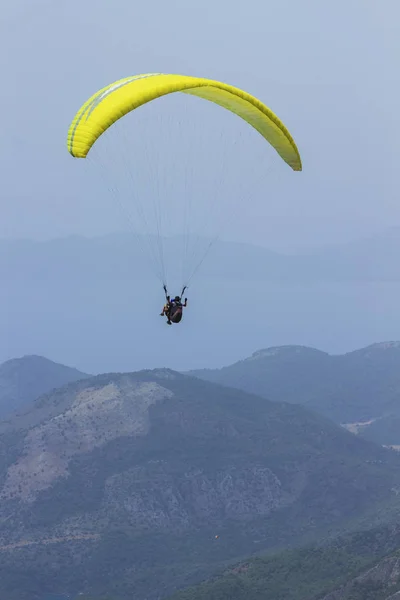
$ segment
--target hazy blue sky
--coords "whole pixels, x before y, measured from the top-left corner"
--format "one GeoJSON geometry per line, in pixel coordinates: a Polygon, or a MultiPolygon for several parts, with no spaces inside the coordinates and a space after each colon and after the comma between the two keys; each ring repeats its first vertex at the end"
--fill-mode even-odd
{"type": "MultiPolygon", "coordinates": [[[[154,113],[143,107],[139,121],[129,120],[128,147],[132,141],[133,165],[138,176],[137,193],[146,197],[173,180],[174,171],[194,164],[188,174],[200,183],[193,193],[200,208],[214,198],[209,186],[220,179],[219,200],[240,201],[240,188],[252,191],[243,211],[234,214],[224,236],[229,239],[254,242],[279,250],[357,238],[400,225],[398,186],[400,7],[399,0],[249,0],[240,3],[226,0],[134,2],[130,0],[3,0],[0,21],[1,121],[0,154],[2,176],[0,237],[45,239],[72,234],[98,235],[121,230],[127,225],[89,161],[74,160],[65,149],[68,126],[80,104],[101,87],[124,76],[146,72],[177,72],[219,79],[244,88],[263,99],[289,127],[301,151],[305,171],[295,174],[276,156],[271,174],[265,168],[263,139],[230,113],[196,98],[178,97],[163,99],[154,113]],[[153,155],[158,152],[166,161],[163,176],[149,179],[153,155]],[[172,124],[177,122],[185,111],[181,132],[190,129],[197,142],[182,142],[172,124]],[[228,162],[221,170],[219,133],[223,131],[228,162]]],[[[20,262],[12,262],[0,295],[0,360],[28,353],[37,353],[93,371],[163,365],[184,368],[226,364],[261,347],[285,343],[304,343],[337,352],[400,336],[398,283],[270,284],[268,277],[249,287],[249,282],[208,279],[206,267],[190,293],[190,306],[183,325],[170,331],[158,316],[162,299],[158,282],[143,286],[133,273],[115,270],[116,279],[104,277],[101,263],[77,284],[73,275],[80,246],[78,241],[55,277],[46,272],[49,255],[37,264],[26,251],[20,262]],[[232,298],[235,293],[255,295],[253,318],[239,319],[232,298]],[[139,323],[135,308],[138,294],[149,296],[139,323]],[[218,307],[211,319],[203,294],[215,295],[218,307]],[[171,354],[171,348],[178,340],[180,350],[171,354]]],[[[171,203],[185,194],[184,181],[171,188],[171,203]]],[[[47,246],[32,251],[36,258],[47,246]]]]}
{"type": "MultiPolygon", "coordinates": [[[[181,0],[138,2],[127,0],[3,0],[0,25],[1,115],[0,157],[2,169],[0,237],[22,237],[47,238],[73,233],[96,234],[123,229],[124,220],[99,186],[93,194],[93,186],[80,164],[67,153],[65,142],[68,125],[79,105],[98,88],[120,77],[142,72],[179,72],[224,80],[258,95],[283,119],[296,139],[303,158],[304,170],[300,175],[278,165],[279,176],[269,182],[264,178],[257,179],[250,211],[233,221],[225,237],[281,248],[350,239],[400,223],[397,174],[399,127],[399,81],[398,74],[400,6],[398,0],[339,0],[333,3],[320,0],[250,0],[234,3],[229,0],[206,0],[196,3],[181,0]]],[[[220,119],[220,109],[210,115],[210,119],[220,119]]],[[[239,151],[231,166],[241,161],[239,151]]]]}

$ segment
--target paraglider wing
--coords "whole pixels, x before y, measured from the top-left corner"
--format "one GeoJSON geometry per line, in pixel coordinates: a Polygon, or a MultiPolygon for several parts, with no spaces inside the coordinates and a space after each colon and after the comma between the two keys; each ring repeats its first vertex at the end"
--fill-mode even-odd
{"type": "Polygon", "coordinates": [[[145,104],[168,94],[179,92],[197,96],[212,102],[238,115],[259,132],[272,146],[286,163],[295,171],[301,171],[302,167],[300,155],[295,143],[288,130],[275,114],[257,98],[240,89],[224,83],[207,79],[181,75],[153,73],[134,76],[122,79],[107,86],[96,93],[79,109],[69,128],[67,144],[70,154],[77,158],[85,158],[95,142],[111,125],[131,111],[145,104]]]}

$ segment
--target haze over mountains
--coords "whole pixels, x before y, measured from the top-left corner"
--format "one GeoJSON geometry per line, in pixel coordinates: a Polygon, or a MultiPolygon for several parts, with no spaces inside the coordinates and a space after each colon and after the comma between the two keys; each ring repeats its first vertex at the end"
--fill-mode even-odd
{"type": "Polygon", "coordinates": [[[0,354],[0,600],[400,600],[400,341],[400,208],[398,186],[400,1],[308,2],[174,2],[7,0],[1,6],[1,89],[0,354]],[[187,296],[182,323],[170,327],[160,314],[167,292],[187,296]],[[177,92],[178,77],[161,74],[166,86],[158,88],[158,71],[200,78],[201,96],[177,92]],[[210,240],[197,235],[223,234],[190,279],[193,245],[206,250],[210,240]],[[173,236],[167,239],[144,239],[148,230],[173,236]],[[150,266],[138,245],[154,251],[150,266]]]}
{"type": "MultiPolygon", "coordinates": [[[[128,371],[157,366],[167,366],[176,370],[218,366],[251,354],[255,348],[294,343],[321,348],[330,352],[343,352],[351,348],[362,347],[378,339],[400,339],[400,267],[397,260],[400,248],[399,231],[395,229],[381,236],[342,246],[319,249],[288,256],[250,245],[222,242],[215,246],[188,290],[189,306],[180,327],[167,332],[165,324],[158,316],[163,300],[162,290],[130,235],[117,235],[91,239],[76,237],[43,242],[1,240],[0,273],[6,294],[0,297],[0,329],[4,342],[0,349],[0,360],[26,353],[48,356],[65,364],[74,364],[83,372],[128,371]],[[190,345],[190,352],[173,352],[176,343],[181,350],[190,345]]],[[[166,243],[166,260],[172,262],[182,245],[176,238],[166,243]]],[[[172,293],[183,283],[171,280],[172,293]]]]}
{"type": "MultiPolygon", "coordinates": [[[[383,445],[400,445],[400,342],[382,342],[341,355],[333,355],[311,348],[296,346],[286,346],[269,348],[255,352],[248,358],[221,369],[207,369],[192,371],[190,374],[205,380],[232,387],[261,396],[273,401],[300,404],[345,426],[352,432],[383,445]]],[[[89,375],[38,356],[27,356],[0,364],[0,416],[5,418],[40,395],[71,381],[91,377],[89,375]]]]}
{"type": "Polygon", "coordinates": [[[220,369],[204,369],[184,375],[168,369],[92,376],[38,356],[27,356],[0,364],[0,405],[4,420],[0,424],[0,594],[12,600],[43,600],[43,595],[62,589],[89,600],[100,600],[107,592],[112,600],[131,600],[132,594],[151,600],[347,600],[397,600],[399,586],[400,453],[382,446],[400,446],[400,342],[381,342],[339,356],[302,346],[280,346],[257,351],[246,359],[220,369]]]}
{"type": "MultiPolygon", "coordinates": [[[[374,237],[336,246],[330,246],[298,251],[292,254],[282,254],[263,247],[242,243],[223,241],[216,242],[203,273],[203,277],[217,277],[281,282],[306,281],[400,281],[400,266],[396,258],[400,250],[400,228],[394,228],[374,237]]],[[[93,238],[74,236],[40,242],[27,240],[0,240],[1,252],[0,273],[2,277],[16,278],[23,273],[37,278],[54,276],[61,272],[67,277],[83,278],[88,275],[88,271],[98,272],[109,277],[121,278],[125,276],[151,277],[148,263],[133,235],[123,233],[93,238]]],[[[167,261],[181,251],[184,240],[176,237],[164,240],[167,261]]]]}
{"type": "Polygon", "coordinates": [[[341,355],[333,355],[311,348],[296,346],[273,347],[255,352],[248,358],[223,368],[192,371],[192,375],[221,384],[231,386],[275,400],[300,404],[325,415],[339,423],[344,423],[373,420],[379,418],[400,415],[400,342],[383,342],[341,355]]]}
{"type": "MultiPolygon", "coordinates": [[[[384,342],[341,355],[333,355],[311,348],[296,346],[275,347],[257,351],[248,358],[221,369],[209,369],[194,371],[190,374],[205,380],[233,387],[262,396],[269,400],[299,404],[328,417],[348,428],[351,432],[382,445],[400,447],[400,344],[396,342],[384,342]]],[[[38,356],[27,356],[20,359],[13,359],[0,365],[0,417],[7,418],[40,395],[71,381],[91,377],[89,375],[38,356]]]]}
{"type": "Polygon", "coordinates": [[[357,437],[330,421],[297,405],[276,402],[163,369],[124,374],[107,374],[76,381],[38,398],[33,404],[0,425],[0,595],[23,600],[58,589],[102,595],[106,592],[119,599],[130,599],[132,594],[154,600],[214,573],[216,568],[249,555],[318,540],[355,527],[364,529],[393,520],[399,512],[400,455],[357,437]]]}
{"type": "Polygon", "coordinates": [[[55,388],[57,388],[67,383],[88,377],[89,376],[73,368],[58,364],[43,357],[37,356],[26,356],[21,358],[7,361],[0,365],[0,419],[6,417],[11,413],[32,402],[39,396],[55,388]]]}

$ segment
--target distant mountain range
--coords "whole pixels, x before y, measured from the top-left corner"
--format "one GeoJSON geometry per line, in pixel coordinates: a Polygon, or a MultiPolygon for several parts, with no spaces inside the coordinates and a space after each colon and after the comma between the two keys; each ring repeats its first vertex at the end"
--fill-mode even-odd
{"type": "Polygon", "coordinates": [[[210,369],[191,371],[192,375],[213,382],[238,388],[248,392],[254,393],[274,401],[300,404],[324,415],[339,423],[370,422],[370,432],[367,426],[356,430],[364,435],[369,434],[384,444],[385,435],[382,429],[391,424],[390,444],[400,443],[400,427],[394,436],[395,423],[400,424],[400,342],[384,342],[342,355],[331,355],[312,348],[297,346],[274,347],[258,351],[248,358],[221,369],[210,369]]]}
{"type": "Polygon", "coordinates": [[[57,388],[67,383],[88,377],[89,376],[75,369],[59,364],[40,356],[23,356],[25,357],[9,360],[0,365],[0,418],[5,418],[11,413],[32,402],[39,396],[55,388],[57,388]]]}
{"type": "MultiPolygon", "coordinates": [[[[322,414],[347,427],[352,432],[382,445],[400,446],[400,342],[383,342],[341,355],[332,355],[315,349],[302,346],[280,346],[257,351],[248,358],[221,369],[192,370],[189,374],[205,380],[250,392],[273,401],[295,403],[322,414]]],[[[31,402],[40,395],[73,381],[90,377],[89,375],[38,356],[27,356],[0,364],[0,418],[4,418],[31,402]]]]}
{"type": "MultiPolygon", "coordinates": [[[[163,302],[163,290],[132,236],[122,234],[89,239],[78,236],[42,242],[0,240],[0,276],[5,293],[0,296],[0,360],[28,353],[61,357],[65,364],[76,364],[84,372],[129,371],[159,365],[179,370],[218,365],[264,344],[273,345],[292,340],[333,351],[366,344],[373,340],[386,338],[390,331],[395,338],[400,338],[400,298],[399,229],[382,236],[352,244],[288,255],[280,254],[254,245],[225,242],[216,243],[190,285],[188,292],[189,305],[183,322],[166,337],[165,324],[158,316],[163,302]],[[190,348],[190,352],[167,354],[171,335],[178,335],[180,347],[190,348]],[[137,315],[138,302],[142,302],[141,319],[137,315]]],[[[176,268],[176,257],[182,252],[182,239],[172,238],[165,243],[165,261],[171,293],[181,289],[181,268],[176,268]]]]}
{"type": "MultiPolygon", "coordinates": [[[[333,355],[311,348],[299,346],[280,346],[257,351],[248,358],[221,369],[208,369],[192,371],[188,374],[204,380],[243,390],[274,401],[300,404],[345,426],[352,432],[379,444],[400,447],[400,342],[382,342],[342,355],[333,355]]],[[[26,406],[40,395],[46,393],[67,383],[90,377],[90,375],[38,356],[27,356],[11,360],[0,365],[0,418],[4,418],[26,406]]]]}
{"type": "MultiPolygon", "coordinates": [[[[400,228],[394,228],[377,236],[341,245],[318,248],[293,254],[281,254],[255,245],[231,242],[216,242],[202,269],[201,277],[221,277],[225,279],[256,280],[281,282],[365,282],[400,281],[400,265],[397,259],[400,253],[400,228]]],[[[53,278],[62,273],[64,278],[71,278],[76,281],[95,273],[99,276],[115,279],[134,276],[149,277],[151,273],[143,256],[141,248],[131,234],[115,234],[96,238],[87,238],[76,236],[42,242],[23,240],[0,240],[0,277],[4,279],[33,278],[40,280],[44,277],[53,278]]],[[[182,252],[183,242],[178,236],[164,240],[166,263],[182,252]]],[[[207,239],[201,243],[207,248],[207,239]]]]}
{"type": "Polygon", "coordinates": [[[44,395],[0,425],[0,596],[12,600],[29,600],[62,589],[129,600],[134,597],[156,600],[210,576],[215,570],[251,554],[293,547],[356,528],[366,529],[393,520],[400,511],[400,455],[355,436],[329,420],[298,405],[277,402],[164,369],[123,374],[107,374],[76,381],[44,395]]]}

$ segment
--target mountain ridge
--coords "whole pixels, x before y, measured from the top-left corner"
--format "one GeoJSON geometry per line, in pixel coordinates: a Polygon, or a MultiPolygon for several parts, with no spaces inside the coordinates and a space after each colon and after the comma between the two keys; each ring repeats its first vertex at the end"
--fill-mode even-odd
{"type": "Polygon", "coordinates": [[[11,413],[17,411],[34,400],[38,396],[47,391],[57,388],[65,383],[88,377],[88,374],[82,372],[77,369],[66,366],[41,356],[32,354],[8,360],[0,364],[0,418],[5,418],[11,413]]]}
{"type": "Polygon", "coordinates": [[[400,456],[353,435],[323,417],[311,413],[299,405],[281,404],[165,369],[132,373],[103,374],[68,384],[35,400],[29,409],[0,426],[0,543],[4,547],[0,569],[0,590],[16,590],[18,600],[31,600],[34,591],[21,588],[21,572],[34,572],[36,585],[49,591],[55,580],[66,589],[80,589],[93,593],[116,593],[123,598],[131,598],[131,590],[151,600],[165,596],[177,586],[182,587],[205,577],[217,566],[262,549],[271,551],[348,527],[348,522],[363,515],[366,519],[373,507],[385,504],[385,519],[397,508],[396,489],[400,489],[400,456]],[[54,539],[69,540],[51,544],[37,542],[54,539]]]}
{"type": "MultiPolygon", "coordinates": [[[[262,277],[274,280],[290,279],[294,281],[304,280],[337,281],[400,281],[400,269],[397,260],[389,260],[400,252],[400,229],[395,229],[390,231],[346,243],[305,249],[295,252],[280,252],[255,244],[242,242],[218,241],[213,250],[213,261],[207,261],[209,275],[239,276],[245,279],[260,278],[259,269],[263,262],[262,277]],[[259,266],[253,271],[252,264],[259,266]]],[[[80,264],[75,262],[75,268],[83,268],[98,267],[100,261],[107,270],[107,274],[111,275],[113,269],[122,274],[129,268],[132,273],[132,264],[136,265],[137,273],[144,273],[139,268],[143,261],[133,259],[140,256],[140,247],[130,233],[118,233],[91,237],[75,235],[40,241],[25,239],[10,240],[2,238],[0,243],[5,250],[3,255],[7,257],[7,261],[0,261],[0,273],[11,275],[24,264],[39,278],[43,272],[39,261],[46,258],[48,272],[53,263],[61,260],[68,273],[67,263],[70,259],[79,257],[80,264]]],[[[173,256],[182,244],[178,235],[164,239],[166,255],[173,256]]]]}
{"type": "Polygon", "coordinates": [[[372,344],[366,347],[341,354],[331,354],[305,346],[276,346],[255,351],[251,356],[219,369],[188,370],[191,375],[223,385],[227,385],[266,397],[272,400],[299,403],[332,419],[339,423],[348,423],[369,420],[400,413],[400,341],[388,341],[372,344]]]}

